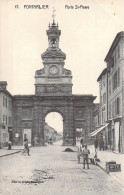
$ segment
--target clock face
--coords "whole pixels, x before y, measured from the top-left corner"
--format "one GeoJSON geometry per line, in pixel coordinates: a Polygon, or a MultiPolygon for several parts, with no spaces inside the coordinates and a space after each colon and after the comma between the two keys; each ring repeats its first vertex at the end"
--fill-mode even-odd
{"type": "Polygon", "coordinates": [[[53,65],[49,68],[49,73],[53,75],[56,75],[57,74],[59,70],[57,66],[53,65]]]}

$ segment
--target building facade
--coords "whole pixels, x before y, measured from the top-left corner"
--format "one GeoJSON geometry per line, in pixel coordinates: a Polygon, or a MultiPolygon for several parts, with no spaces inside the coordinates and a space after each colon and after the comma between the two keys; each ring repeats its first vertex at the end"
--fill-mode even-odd
{"type": "Polygon", "coordinates": [[[12,141],[13,137],[12,136],[12,98],[13,98],[11,94],[7,91],[6,86],[7,86],[7,82],[5,81],[1,81],[0,84],[0,147],[6,146],[8,142],[8,141],[12,141]]]}
{"type": "Polygon", "coordinates": [[[103,70],[99,77],[97,81],[99,82],[100,90],[100,107],[101,121],[101,125],[105,124],[106,123],[108,124],[106,128],[104,129],[107,148],[109,148],[117,152],[124,153],[124,32],[119,32],[121,33],[118,33],[113,42],[106,56],[105,61],[107,63],[107,67],[103,70]],[[105,85],[103,90],[103,81],[105,85]],[[106,94],[106,99],[104,98],[104,94],[106,94]]]}
{"type": "Polygon", "coordinates": [[[108,102],[107,104],[108,100],[107,93],[108,88],[107,83],[107,68],[105,68],[100,75],[97,80],[98,83],[99,81],[99,91],[100,97],[99,112],[100,119],[99,122],[99,127],[106,127],[102,129],[103,130],[99,132],[98,136],[97,136],[100,141],[101,138],[104,142],[104,149],[108,149],[108,126],[106,126],[106,122],[108,118],[108,102]]]}

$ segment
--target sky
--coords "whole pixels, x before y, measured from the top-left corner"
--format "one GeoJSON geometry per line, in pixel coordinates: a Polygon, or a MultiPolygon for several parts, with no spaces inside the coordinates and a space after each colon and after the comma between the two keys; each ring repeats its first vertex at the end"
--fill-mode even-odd
{"type": "Polygon", "coordinates": [[[48,48],[48,41],[46,33],[49,22],[52,23],[52,18],[53,6],[55,9],[55,21],[58,22],[61,33],[59,46],[64,53],[66,53],[65,68],[71,70],[73,78],[72,80],[73,84],[73,94],[92,94],[97,97],[95,101],[97,104],[99,101],[99,86],[97,79],[101,72],[106,66],[104,60],[117,33],[124,30],[124,0],[44,0],[0,0],[0,80],[8,83],[7,90],[13,95],[35,94],[35,89],[34,85],[35,81],[34,75],[36,70],[43,68],[41,54],[48,48]],[[26,5],[48,5],[48,9],[28,9],[23,7],[26,5]],[[89,6],[89,9],[81,9],[83,8],[75,9],[76,5],[89,6]],[[71,5],[74,9],[68,9],[71,5]]]}

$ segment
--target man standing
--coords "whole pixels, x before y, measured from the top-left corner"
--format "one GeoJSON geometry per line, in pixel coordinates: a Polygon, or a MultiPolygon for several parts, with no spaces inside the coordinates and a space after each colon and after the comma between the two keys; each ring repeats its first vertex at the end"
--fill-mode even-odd
{"type": "Polygon", "coordinates": [[[88,156],[90,154],[90,150],[88,148],[87,150],[87,145],[84,145],[84,148],[82,152],[83,158],[83,169],[85,169],[85,161],[87,164],[87,168],[89,169],[88,156]]]}
{"type": "Polygon", "coordinates": [[[28,156],[30,156],[29,152],[28,141],[26,138],[24,145],[25,150],[26,149],[28,156]]]}
{"type": "Polygon", "coordinates": [[[81,138],[80,143],[82,146],[83,142],[83,138],[81,138]]]}
{"type": "Polygon", "coordinates": [[[95,149],[99,148],[98,147],[98,140],[96,138],[94,142],[95,149]]]}

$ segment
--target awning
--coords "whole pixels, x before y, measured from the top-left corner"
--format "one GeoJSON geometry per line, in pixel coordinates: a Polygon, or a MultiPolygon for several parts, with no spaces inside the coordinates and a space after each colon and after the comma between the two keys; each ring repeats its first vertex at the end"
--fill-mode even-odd
{"type": "Polygon", "coordinates": [[[103,126],[98,129],[97,129],[91,133],[91,136],[93,136],[100,132],[101,131],[110,124],[108,122],[107,124],[103,126]]]}

